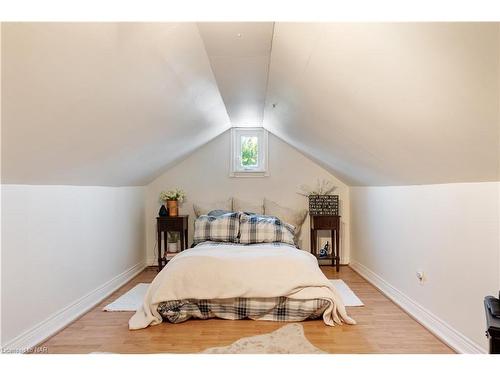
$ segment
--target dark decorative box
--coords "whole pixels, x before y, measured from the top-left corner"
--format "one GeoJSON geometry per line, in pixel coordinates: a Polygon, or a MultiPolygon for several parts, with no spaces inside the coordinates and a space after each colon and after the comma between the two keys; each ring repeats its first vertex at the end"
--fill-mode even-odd
{"type": "Polygon", "coordinates": [[[330,215],[335,216],[339,215],[339,195],[311,195],[307,198],[309,198],[309,215],[330,215]]]}

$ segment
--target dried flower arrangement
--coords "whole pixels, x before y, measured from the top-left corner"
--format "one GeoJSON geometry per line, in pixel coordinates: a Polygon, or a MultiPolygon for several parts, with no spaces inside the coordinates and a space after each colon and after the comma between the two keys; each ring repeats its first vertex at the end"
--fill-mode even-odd
{"type": "Polygon", "coordinates": [[[332,181],[324,179],[320,180],[318,177],[316,186],[313,189],[309,186],[304,184],[299,187],[301,191],[296,193],[308,197],[312,195],[328,195],[332,193],[337,187],[333,183],[332,181]]]}

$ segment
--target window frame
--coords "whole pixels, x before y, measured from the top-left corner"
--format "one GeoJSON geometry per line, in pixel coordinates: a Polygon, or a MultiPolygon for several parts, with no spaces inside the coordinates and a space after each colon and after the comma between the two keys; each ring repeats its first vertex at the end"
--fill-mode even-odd
{"type": "Polygon", "coordinates": [[[233,127],[231,130],[231,158],[230,177],[264,177],[269,176],[268,169],[268,137],[267,130],[261,127],[233,127]],[[241,140],[242,136],[258,137],[258,168],[245,168],[241,166],[241,140]]]}

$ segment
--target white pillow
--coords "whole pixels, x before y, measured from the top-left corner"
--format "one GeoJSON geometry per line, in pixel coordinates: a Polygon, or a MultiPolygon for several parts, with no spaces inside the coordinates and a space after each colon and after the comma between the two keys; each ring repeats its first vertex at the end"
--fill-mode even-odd
{"type": "Polygon", "coordinates": [[[252,213],[259,214],[261,215],[264,214],[264,208],[262,200],[258,203],[253,203],[241,200],[237,198],[233,198],[233,210],[236,211],[252,213]]]}
{"type": "Polygon", "coordinates": [[[308,210],[304,209],[297,210],[286,207],[281,206],[275,202],[271,201],[267,199],[264,199],[264,214],[270,216],[275,216],[285,222],[290,224],[294,226],[296,231],[296,239],[300,232],[303,223],[307,215],[308,210]]]}
{"type": "Polygon", "coordinates": [[[233,211],[232,204],[233,206],[232,198],[228,198],[230,199],[208,203],[204,202],[200,203],[197,203],[193,204],[194,214],[195,212],[196,217],[198,217],[202,215],[207,215],[210,211],[218,209],[230,211],[233,211]]]}

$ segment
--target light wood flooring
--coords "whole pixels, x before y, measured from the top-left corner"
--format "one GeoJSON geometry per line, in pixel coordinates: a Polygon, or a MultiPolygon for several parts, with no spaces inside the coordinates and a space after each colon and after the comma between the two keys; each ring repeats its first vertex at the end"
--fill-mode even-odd
{"type": "MultiPolygon", "coordinates": [[[[128,321],[133,312],[103,312],[102,308],[138,283],[151,281],[157,273],[155,268],[148,268],[93,309],[41,345],[48,347],[48,353],[78,353],[101,352],[128,353],[195,353],[210,347],[228,345],[240,338],[270,332],[286,324],[277,322],[243,320],[235,321],[213,319],[209,320],[191,320],[178,324],[165,323],[137,331],[128,331],[128,321]]],[[[322,270],[328,278],[342,278],[364,303],[365,307],[347,307],[348,313],[357,321],[357,325],[347,325],[328,327],[320,320],[302,322],[307,338],[320,349],[332,353],[453,353],[453,351],[347,266],[343,266],[337,274],[333,267],[323,266],[322,270]]]]}

